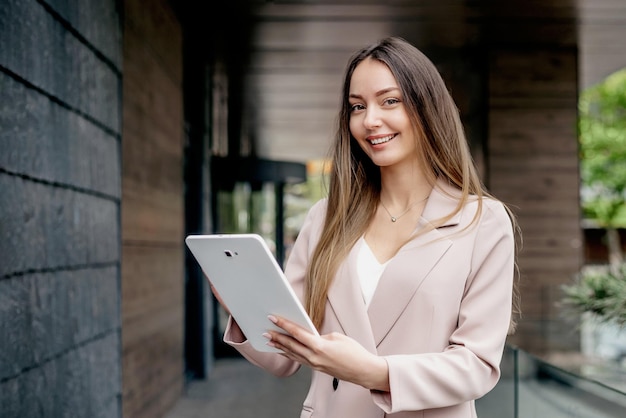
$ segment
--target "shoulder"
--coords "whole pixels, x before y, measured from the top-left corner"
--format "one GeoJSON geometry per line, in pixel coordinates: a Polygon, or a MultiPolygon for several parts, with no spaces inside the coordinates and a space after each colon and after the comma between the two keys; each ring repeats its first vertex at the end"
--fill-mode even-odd
{"type": "Polygon", "coordinates": [[[315,224],[323,223],[325,218],[327,207],[327,198],[322,198],[316,202],[309,208],[304,222],[310,224],[312,223],[315,224]]]}
{"type": "Polygon", "coordinates": [[[512,216],[504,203],[495,198],[488,196],[480,198],[476,196],[470,196],[461,210],[460,216],[461,220],[459,227],[461,231],[466,231],[472,235],[475,242],[480,245],[484,245],[489,246],[488,242],[503,240],[510,242],[514,242],[514,224],[512,216]]]}
{"type": "Polygon", "coordinates": [[[319,236],[324,223],[327,205],[327,199],[323,198],[314,203],[309,209],[306,215],[298,236],[307,236],[309,241],[310,240],[316,241],[319,236]]]}
{"type": "Polygon", "coordinates": [[[309,214],[310,216],[314,216],[325,215],[327,206],[328,204],[328,200],[326,197],[319,200],[313,204],[309,210],[309,214]]]}
{"type": "Polygon", "coordinates": [[[440,227],[450,226],[454,225],[458,226],[463,230],[480,224],[493,222],[500,224],[504,227],[511,227],[511,219],[508,211],[505,205],[495,197],[489,196],[480,197],[476,195],[463,196],[463,193],[457,188],[442,180],[438,180],[430,196],[423,215],[427,220],[440,227]]]}
{"type": "Polygon", "coordinates": [[[471,228],[494,228],[507,235],[512,234],[513,226],[513,221],[511,212],[503,202],[492,196],[486,196],[480,197],[476,195],[469,195],[464,199],[460,190],[448,186],[442,189],[442,193],[445,197],[445,206],[449,213],[457,213],[451,216],[449,223],[457,223],[462,229],[471,228]]]}
{"type": "Polygon", "coordinates": [[[482,208],[482,212],[480,217],[482,223],[487,222],[492,223],[496,226],[502,229],[503,232],[512,233],[512,222],[511,215],[504,203],[492,197],[485,197],[481,199],[483,203],[482,208]]]}

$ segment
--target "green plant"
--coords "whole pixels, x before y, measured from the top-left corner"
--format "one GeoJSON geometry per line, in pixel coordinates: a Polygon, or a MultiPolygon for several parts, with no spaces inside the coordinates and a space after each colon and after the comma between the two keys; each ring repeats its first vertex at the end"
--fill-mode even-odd
{"type": "Polygon", "coordinates": [[[579,128],[582,208],[586,218],[606,229],[610,263],[621,263],[623,259],[617,228],[626,226],[626,68],[607,77],[604,81],[581,92],[579,103],[579,128]]]}
{"type": "Polygon", "coordinates": [[[622,328],[626,327],[626,262],[618,266],[612,266],[606,265],[585,267],[581,272],[575,283],[563,286],[564,296],[562,304],[580,313],[589,312],[601,322],[614,323],[622,328]]]}
{"type": "Polygon", "coordinates": [[[574,283],[563,286],[564,296],[562,300],[564,305],[580,313],[589,313],[601,322],[613,323],[622,328],[626,327],[626,266],[622,252],[622,248],[617,228],[626,226],[626,68],[609,76],[602,82],[583,91],[580,96],[579,105],[579,127],[581,182],[581,203],[585,217],[606,230],[606,244],[609,254],[608,264],[600,266],[587,266],[583,268],[574,283]]]}

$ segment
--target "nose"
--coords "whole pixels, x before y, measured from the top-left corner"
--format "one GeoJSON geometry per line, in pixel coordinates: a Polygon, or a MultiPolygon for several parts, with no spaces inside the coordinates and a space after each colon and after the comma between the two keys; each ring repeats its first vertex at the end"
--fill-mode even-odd
{"type": "Polygon", "coordinates": [[[379,110],[374,107],[369,106],[366,111],[363,122],[366,129],[371,130],[378,127],[382,125],[381,117],[379,110]]]}

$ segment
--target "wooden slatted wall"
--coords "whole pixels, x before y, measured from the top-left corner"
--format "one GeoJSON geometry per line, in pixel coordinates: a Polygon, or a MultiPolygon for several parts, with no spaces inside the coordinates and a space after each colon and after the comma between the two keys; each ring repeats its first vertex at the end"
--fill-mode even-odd
{"type": "Polygon", "coordinates": [[[492,192],[512,206],[523,232],[523,244],[519,259],[521,281],[523,317],[513,342],[532,352],[542,352],[550,350],[576,350],[580,344],[576,327],[578,318],[567,318],[559,307],[562,284],[571,281],[582,265],[582,240],[580,228],[578,148],[576,129],[577,110],[577,49],[573,46],[561,45],[557,47],[539,46],[531,48],[516,48],[496,47],[490,51],[489,98],[489,134],[488,138],[489,182],[492,192]]]}
{"type": "Polygon", "coordinates": [[[184,374],[183,337],[184,304],[183,285],[183,238],[184,228],[183,191],[182,37],[180,25],[166,1],[129,0],[124,2],[124,36],[122,190],[122,296],[123,416],[135,418],[160,416],[171,407],[181,394],[184,374]]]}

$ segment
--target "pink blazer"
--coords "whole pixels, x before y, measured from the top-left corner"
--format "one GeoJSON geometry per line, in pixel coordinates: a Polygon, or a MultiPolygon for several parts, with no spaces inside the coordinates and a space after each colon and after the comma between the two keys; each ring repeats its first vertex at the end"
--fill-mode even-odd
{"type": "MultiPolygon", "coordinates": [[[[301,417],[345,418],[415,417],[442,418],[476,418],[474,400],[484,395],[494,387],[500,376],[499,367],[510,321],[514,270],[514,240],[511,222],[502,204],[485,198],[480,220],[466,231],[461,231],[471,223],[477,208],[476,200],[465,205],[459,213],[440,227],[416,238],[404,246],[388,264],[381,277],[368,309],[365,308],[356,267],[359,241],[339,268],[329,292],[324,324],[320,333],[340,332],[356,340],[371,352],[384,357],[389,365],[390,392],[382,394],[342,380],[334,390],[332,376],[313,371],[310,389],[303,405],[301,417]]],[[[322,200],[312,207],[294,246],[286,267],[286,274],[298,295],[303,296],[305,270],[319,237],[325,214],[326,201],[322,200]]],[[[278,376],[290,376],[300,366],[277,354],[256,352],[245,340],[235,323],[231,321],[223,338],[251,362],[278,376]]],[[[439,181],[431,194],[420,221],[422,226],[453,211],[457,204],[456,190],[439,181]]]]}

